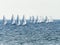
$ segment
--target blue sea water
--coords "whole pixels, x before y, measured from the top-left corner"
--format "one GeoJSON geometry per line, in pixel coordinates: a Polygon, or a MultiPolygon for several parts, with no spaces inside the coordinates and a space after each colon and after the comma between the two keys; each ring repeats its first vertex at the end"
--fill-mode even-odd
{"type": "Polygon", "coordinates": [[[50,23],[45,23],[31,24],[27,24],[23,26],[24,25],[19,26],[15,25],[13,25],[9,23],[7,25],[3,25],[2,21],[0,21],[0,45],[60,45],[60,22],[58,21],[57,21],[50,23]]]}

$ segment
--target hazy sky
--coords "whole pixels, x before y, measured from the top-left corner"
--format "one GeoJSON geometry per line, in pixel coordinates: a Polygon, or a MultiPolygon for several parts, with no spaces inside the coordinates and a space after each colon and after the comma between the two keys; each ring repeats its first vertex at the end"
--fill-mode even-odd
{"type": "Polygon", "coordinates": [[[38,16],[36,15],[41,16],[46,16],[53,17],[53,19],[60,19],[60,0],[0,0],[0,20],[4,14],[5,15],[7,19],[11,18],[12,13],[13,15],[14,13],[15,19],[18,13],[20,17],[21,18],[24,14],[27,19],[28,17],[33,15],[34,16],[38,16]]]}

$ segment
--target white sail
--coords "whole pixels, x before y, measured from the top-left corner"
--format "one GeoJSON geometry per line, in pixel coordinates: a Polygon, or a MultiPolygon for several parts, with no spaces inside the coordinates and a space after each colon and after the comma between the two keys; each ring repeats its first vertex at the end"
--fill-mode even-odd
{"type": "Polygon", "coordinates": [[[4,15],[3,18],[3,24],[6,25],[7,23],[7,21],[4,15]]]}
{"type": "Polygon", "coordinates": [[[15,24],[14,16],[12,14],[11,23],[11,24],[15,24]]]}
{"type": "Polygon", "coordinates": [[[18,14],[17,16],[16,25],[20,25],[20,22],[18,14]]]}

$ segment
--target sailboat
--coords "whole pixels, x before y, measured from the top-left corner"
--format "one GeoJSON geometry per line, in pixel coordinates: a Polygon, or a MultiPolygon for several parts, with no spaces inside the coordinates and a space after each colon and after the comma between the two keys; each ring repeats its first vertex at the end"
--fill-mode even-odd
{"type": "Polygon", "coordinates": [[[19,16],[17,15],[16,25],[18,25],[18,27],[21,23],[19,19],[19,16]]]}
{"type": "Polygon", "coordinates": [[[31,17],[30,15],[30,18],[26,20],[26,23],[29,24],[32,22],[31,17]]]}
{"type": "Polygon", "coordinates": [[[30,19],[29,21],[31,21],[31,16],[30,19]]]}
{"type": "Polygon", "coordinates": [[[32,23],[32,18],[31,15],[29,21],[28,19],[29,23],[32,23]]]}
{"type": "Polygon", "coordinates": [[[46,23],[48,22],[48,17],[46,15],[45,18],[43,22],[46,23]]]}
{"type": "Polygon", "coordinates": [[[14,16],[12,14],[11,23],[12,25],[15,24],[14,16]]]}
{"type": "Polygon", "coordinates": [[[32,16],[31,22],[34,23],[35,23],[34,16],[32,16]]]}
{"type": "Polygon", "coordinates": [[[36,23],[40,22],[38,21],[38,17],[37,15],[35,22],[36,23]]]}
{"type": "Polygon", "coordinates": [[[45,23],[53,22],[53,20],[52,19],[48,19],[47,15],[45,18],[45,23]]]}
{"type": "Polygon", "coordinates": [[[53,19],[51,18],[49,19],[47,19],[46,23],[53,22],[53,19]]]}
{"type": "Polygon", "coordinates": [[[3,24],[6,25],[7,23],[7,21],[4,15],[3,18],[3,24]]]}
{"type": "Polygon", "coordinates": [[[22,25],[26,25],[26,21],[24,16],[23,15],[22,21],[22,25]]]}
{"type": "Polygon", "coordinates": [[[25,19],[22,25],[26,25],[26,21],[25,19]]]}

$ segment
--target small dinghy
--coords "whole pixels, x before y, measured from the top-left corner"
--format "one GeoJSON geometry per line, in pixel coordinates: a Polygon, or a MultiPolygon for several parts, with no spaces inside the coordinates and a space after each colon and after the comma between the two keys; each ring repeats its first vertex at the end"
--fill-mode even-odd
{"type": "Polygon", "coordinates": [[[16,25],[19,25],[17,26],[21,25],[18,14],[17,16],[16,25]]]}
{"type": "Polygon", "coordinates": [[[35,24],[33,23],[35,23],[34,16],[32,16],[31,23],[35,24]]]}
{"type": "Polygon", "coordinates": [[[38,17],[37,15],[35,22],[36,23],[38,23],[39,22],[38,17]]]}
{"type": "Polygon", "coordinates": [[[31,15],[28,21],[28,25],[30,23],[32,23],[32,18],[31,15]]]}
{"type": "Polygon", "coordinates": [[[46,15],[44,20],[43,18],[42,21],[44,23],[48,23],[48,17],[46,15]]]}
{"type": "Polygon", "coordinates": [[[22,25],[26,25],[26,21],[25,19],[22,25]]]}
{"type": "Polygon", "coordinates": [[[12,14],[11,23],[13,26],[15,23],[14,16],[12,14]]]}
{"type": "Polygon", "coordinates": [[[22,25],[26,25],[27,22],[26,21],[24,16],[23,15],[22,21],[22,25]]]}
{"type": "Polygon", "coordinates": [[[45,19],[45,23],[48,23],[49,21],[48,17],[46,15],[45,19]]]}
{"type": "Polygon", "coordinates": [[[3,18],[3,25],[6,25],[7,23],[7,21],[4,15],[3,18]]]}
{"type": "Polygon", "coordinates": [[[53,20],[48,18],[46,15],[45,19],[45,23],[53,22],[53,20]]]}

